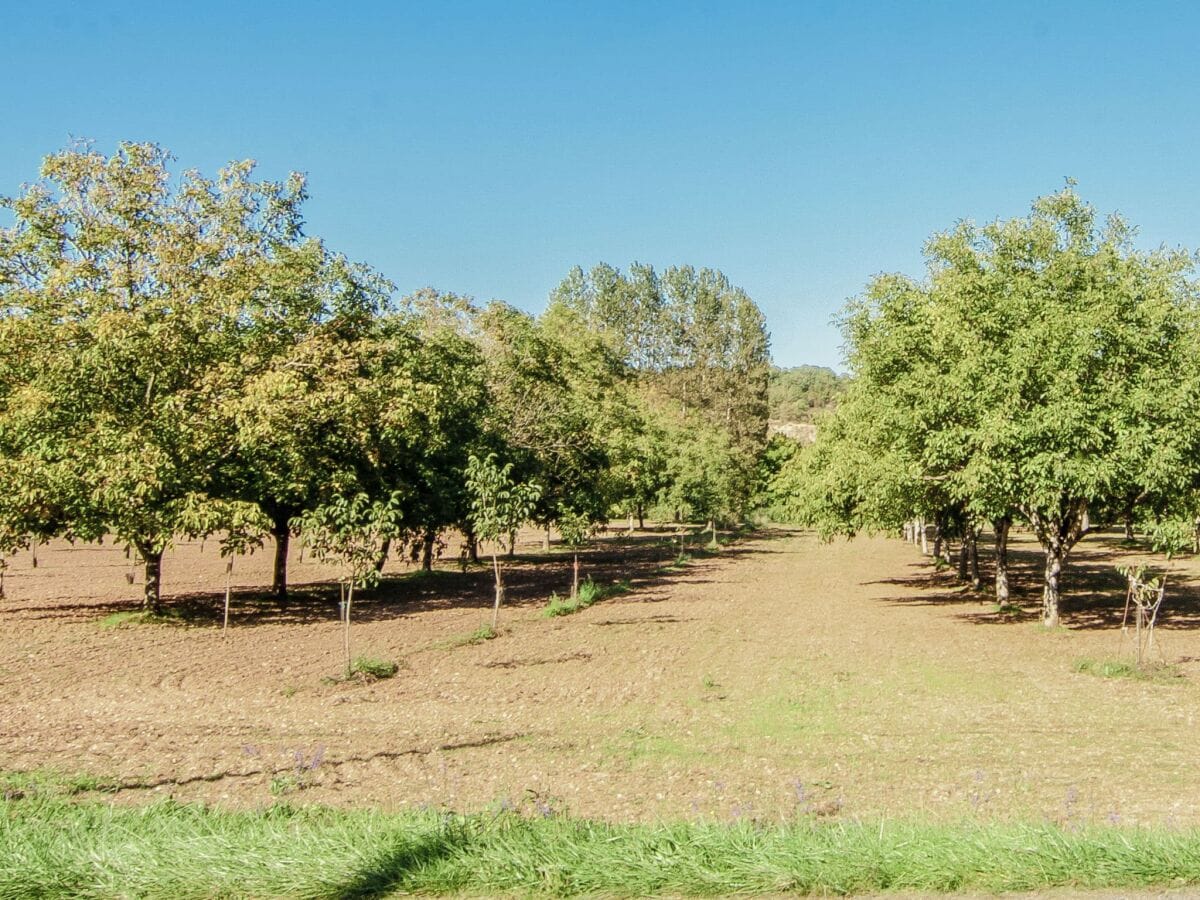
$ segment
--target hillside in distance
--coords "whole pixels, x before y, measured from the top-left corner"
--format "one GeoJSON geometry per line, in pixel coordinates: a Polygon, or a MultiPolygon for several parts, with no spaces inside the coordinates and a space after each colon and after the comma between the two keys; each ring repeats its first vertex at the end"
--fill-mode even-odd
{"type": "Polygon", "coordinates": [[[769,433],[782,434],[804,443],[811,443],[815,438],[815,421],[818,415],[835,407],[849,385],[849,376],[839,374],[827,367],[803,365],[789,368],[773,367],[769,377],[768,393],[769,413],[769,433]]]}

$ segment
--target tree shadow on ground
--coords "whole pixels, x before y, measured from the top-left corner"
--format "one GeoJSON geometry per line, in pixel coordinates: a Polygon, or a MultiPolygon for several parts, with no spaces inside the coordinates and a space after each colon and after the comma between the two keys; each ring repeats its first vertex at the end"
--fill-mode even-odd
{"type": "MultiPolygon", "coordinates": [[[[1167,573],[1167,589],[1158,624],[1168,628],[1189,630],[1200,628],[1200,585],[1190,573],[1147,551],[1143,545],[1125,543],[1120,532],[1108,531],[1090,535],[1074,549],[1067,562],[1061,582],[1060,614],[1063,626],[1072,630],[1108,630],[1120,628],[1125,609],[1126,579],[1116,569],[1116,565],[1146,562],[1153,573],[1167,573]]],[[[961,613],[961,617],[977,625],[1001,625],[1040,621],[1045,558],[1037,545],[1024,542],[1009,548],[1010,600],[1003,610],[997,607],[994,596],[994,548],[980,540],[981,585],[977,591],[958,579],[955,566],[936,568],[931,559],[923,557],[908,566],[913,574],[866,583],[900,586],[904,593],[884,599],[895,604],[974,607],[961,613]]]]}
{"type": "Polygon", "coordinates": [[[369,858],[353,876],[333,888],[329,896],[358,900],[391,896],[405,885],[411,872],[416,869],[424,868],[463,849],[470,842],[466,830],[441,827],[433,834],[414,840],[397,840],[384,851],[369,858]]]}
{"type": "MultiPolygon", "coordinates": [[[[581,581],[590,578],[602,586],[619,585],[628,589],[627,602],[655,602],[668,596],[664,589],[680,579],[692,584],[705,582],[702,572],[707,561],[732,561],[767,552],[765,544],[794,536],[795,532],[776,527],[720,535],[727,542],[715,549],[707,547],[707,533],[691,527],[684,531],[669,527],[604,537],[579,552],[581,581]]],[[[494,575],[490,558],[481,553],[480,563],[466,565],[441,559],[432,571],[387,572],[377,587],[355,591],[352,615],[354,623],[384,621],[440,610],[488,612],[494,603],[494,575]]],[[[235,589],[231,604],[231,627],[339,621],[342,590],[336,581],[291,584],[285,604],[263,587],[235,589]]],[[[551,594],[568,595],[571,586],[574,552],[558,543],[548,550],[500,557],[505,583],[505,609],[525,609],[544,606],[551,594]]],[[[199,627],[220,627],[223,619],[224,591],[185,592],[165,597],[163,623],[199,627]]],[[[6,612],[33,619],[94,619],[117,613],[140,611],[140,601],[128,599],[115,601],[60,602],[11,606],[6,612]]]]}

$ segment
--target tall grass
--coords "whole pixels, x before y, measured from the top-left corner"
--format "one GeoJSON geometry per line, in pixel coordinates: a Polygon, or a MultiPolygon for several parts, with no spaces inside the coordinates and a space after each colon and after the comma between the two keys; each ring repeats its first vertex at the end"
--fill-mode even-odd
{"type": "Polygon", "coordinates": [[[542,614],[548,618],[572,614],[587,608],[604,599],[632,591],[632,583],[626,579],[607,585],[598,584],[589,577],[579,585],[577,596],[561,598],[556,594],[552,594],[542,614]]]}
{"type": "Polygon", "coordinates": [[[981,824],[848,823],[611,825],[557,816],[537,820],[509,814],[493,817],[278,806],[260,811],[229,811],[165,802],[135,809],[47,796],[0,802],[0,898],[148,896],[165,897],[262,896],[306,898],[383,896],[401,892],[441,893],[646,896],[784,892],[836,894],[883,891],[1029,890],[1064,885],[1093,888],[1200,884],[1200,831],[1095,828],[1067,831],[1051,825],[981,824]]]}

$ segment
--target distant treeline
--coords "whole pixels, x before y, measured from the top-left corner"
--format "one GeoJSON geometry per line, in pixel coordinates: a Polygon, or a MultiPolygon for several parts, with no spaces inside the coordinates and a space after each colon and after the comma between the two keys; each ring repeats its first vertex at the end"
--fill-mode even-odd
{"type": "Polygon", "coordinates": [[[803,365],[789,368],[772,367],[769,378],[769,415],[772,422],[795,423],[812,423],[820,413],[834,408],[848,387],[849,377],[826,367],[803,365]]]}

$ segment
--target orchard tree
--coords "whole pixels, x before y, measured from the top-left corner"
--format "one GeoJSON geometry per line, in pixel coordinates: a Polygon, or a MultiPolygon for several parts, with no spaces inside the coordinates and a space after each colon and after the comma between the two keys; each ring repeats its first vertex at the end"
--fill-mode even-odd
{"type": "Polygon", "coordinates": [[[257,504],[269,520],[274,546],[272,592],[281,603],[287,600],[287,561],[294,520],[352,483],[354,443],[351,433],[357,426],[353,395],[363,348],[390,307],[391,285],[370,269],[333,254],[317,241],[309,240],[298,246],[282,248],[265,274],[256,302],[245,311],[239,352],[223,361],[224,379],[239,386],[230,401],[216,411],[233,444],[218,464],[216,490],[224,498],[257,504]]]}
{"type": "Polygon", "coordinates": [[[394,495],[383,500],[373,499],[363,493],[335,495],[326,503],[304,512],[300,518],[300,526],[306,543],[318,559],[338,565],[341,590],[340,612],[343,629],[345,677],[353,676],[350,635],[351,617],[355,591],[370,587],[378,583],[380,577],[375,561],[381,541],[399,528],[401,517],[400,498],[394,495]]]}
{"type": "Polygon", "coordinates": [[[1070,551],[1090,529],[1093,516],[1151,498],[1183,493],[1196,484],[1200,429],[1190,412],[1198,396],[1197,304],[1187,255],[1168,251],[1141,253],[1132,248],[1129,228],[1115,216],[1102,226],[1071,188],[1036,201],[1029,217],[978,227],[965,223],[933,239],[928,246],[929,278],[923,285],[899,276],[881,276],[850,306],[843,324],[854,383],[833,416],[823,422],[815,449],[779,478],[791,481],[802,514],[850,532],[860,527],[895,528],[902,518],[931,516],[943,534],[948,527],[962,536],[964,563],[984,521],[991,523],[997,542],[996,594],[1001,603],[1008,598],[1006,551],[1007,532],[1017,516],[1029,523],[1044,551],[1043,622],[1059,623],[1063,568],[1070,551]]]}
{"type": "Polygon", "coordinates": [[[162,554],[179,528],[191,496],[210,492],[210,475],[228,445],[211,412],[225,404],[234,387],[217,378],[217,363],[237,351],[246,304],[254,303],[276,249],[298,240],[304,183],[297,174],[280,183],[251,180],[253,163],[234,163],[210,180],[191,170],[172,181],[167,152],[152,144],[122,144],[111,158],[82,146],[46,158],[41,180],[3,203],[16,223],[0,231],[0,303],[6,316],[23,320],[25,327],[0,331],[0,356],[27,355],[26,378],[9,396],[6,414],[26,424],[25,434],[10,435],[34,485],[29,494],[48,488],[49,526],[59,533],[94,539],[109,531],[137,548],[145,564],[144,607],[154,611],[159,605],[162,554]],[[9,342],[20,336],[31,342],[19,347],[9,342]]]}
{"type": "Polygon", "coordinates": [[[495,585],[495,596],[492,625],[493,630],[497,627],[499,610],[504,598],[505,591],[502,567],[499,558],[499,543],[517,532],[530,518],[541,495],[541,487],[533,482],[519,482],[513,479],[513,463],[500,465],[494,453],[481,458],[471,455],[466,470],[466,484],[472,500],[472,521],[475,533],[479,539],[491,543],[495,585]]]}
{"type": "Polygon", "coordinates": [[[1045,554],[1042,621],[1050,627],[1059,623],[1063,568],[1073,547],[1092,528],[1093,514],[1121,504],[1123,498],[1184,492],[1196,479],[1200,430],[1191,412],[1200,394],[1196,349],[1197,307],[1189,257],[1182,252],[1133,250],[1131,229],[1115,215],[1101,225],[1092,209],[1070,188],[1036,201],[1029,216],[976,229],[965,224],[930,244],[936,291],[952,299],[972,337],[962,354],[982,387],[973,392],[974,424],[966,436],[970,452],[962,481],[978,507],[1003,521],[1013,508],[1030,524],[1045,554]]]}

